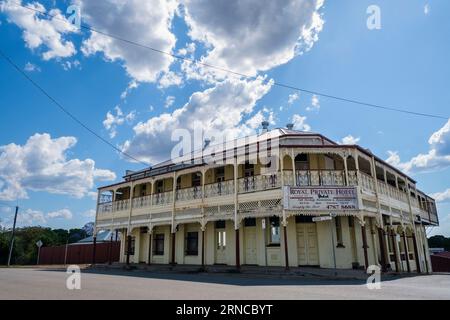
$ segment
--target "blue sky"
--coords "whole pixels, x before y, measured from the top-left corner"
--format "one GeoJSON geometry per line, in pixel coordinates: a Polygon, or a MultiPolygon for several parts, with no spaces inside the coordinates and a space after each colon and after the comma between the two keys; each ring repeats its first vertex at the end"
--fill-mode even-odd
{"type": "MultiPolygon", "coordinates": [[[[225,131],[258,129],[254,125],[265,117],[275,127],[294,121],[298,129],[310,129],[337,141],[352,140],[404,170],[417,180],[419,189],[438,197],[441,226],[430,233],[450,235],[450,125],[447,120],[420,117],[378,110],[302,93],[272,85],[270,80],[324,93],[421,112],[449,116],[450,50],[450,3],[444,0],[344,1],[297,0],[289,2],[249,1],[245,7],[233,6],[236,1],[228,1],[227,9],[207,1],[149,1],[147,6],[136,0],[121,6],[114,0],[90,3],[84,0],[70,1],[39,1],[32,4],[34,8],[68,20],[66,8],[73,3],[81,7],[81,23],[155,48],[259,77],[255,79],[239,79],[211,69],[184,64],[167,56],[73,27],[59,20],[49,20],[29,10],[0,1],[0,49],[8,55],[31,77],[88,126],[119,148],[150,163],[168,157],[171,148],[170,133],[174,128],[190,126],[193,118],[200,118],[205,127],[225,131]],[[381,11],[381,29],[367,29],[367,7],[377,5],[381,11]]],[[[20,225],[47,225],[51,227],[79,227],[92,220],[96,187],[118,181],[127,169],[141,169],[142,165],[129,161],[93,136],[70,119],[4,61],[0,59],[0,108],[0,202],[12,206],[18,201],[21,209],[20,225]]],[[[5,207],[0,207],[1,224],[10,225],[13,212],[5,207]]]]}

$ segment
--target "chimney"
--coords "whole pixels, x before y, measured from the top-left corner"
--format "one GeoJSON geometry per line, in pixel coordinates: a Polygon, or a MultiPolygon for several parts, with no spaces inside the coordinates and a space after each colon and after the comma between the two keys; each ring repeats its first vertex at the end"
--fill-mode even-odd
{"type": "Polygon", "coordinates": [[[269,131],[268,129],[269,125],[269,122],[268,121],[264,121],[261,123],[262,127],[262,133],[265,133],[269,131]]]}
{"type": "Polygon", "coordinates": [[[210,145],[211,140],[209,138],[205,138],[204,143],[203,151],[204,150],[210,145]]]}
{"type": "Polygon", "coordinates": [[[288,123],[286,126],[288,130],[293,130],[294,126],[294,124],[292,123],[288,123]]]}

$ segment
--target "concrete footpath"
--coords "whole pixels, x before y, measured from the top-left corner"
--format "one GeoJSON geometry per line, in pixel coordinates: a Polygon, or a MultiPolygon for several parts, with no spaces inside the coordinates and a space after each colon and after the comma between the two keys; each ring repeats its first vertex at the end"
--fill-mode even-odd
{"type": "Polygon", "coordinates": [[[71,276],[64,266],[49,266],[38,268],[0,268],[0,299],[34,299],[55,300],[70,299],[93,300],[101,299],[114,300],[120,299],[209,300],[274,300],[287,299],[298,300],[305,299],[328,300],[333,299],[371,300],[386,299],[390,300],[407,299],[417,300],[440,299],[450,299],[450,275],[429,275],[382,279],[380,290],[370,290],[366,285],[366,280],[332,279],[316,276],[280,276],[268,274],[242,273],[230,273],[180,272],[179,268],[171,271],[154,271],[137,269],[127,270],[117,265],[112,268],[88,267],[81,270],[80,279],[80,290],[70,290],[67,286],[67,282],[71,276]]]}
{"type": "MultiPolygon", "coordinates": [[[[136,270],[153,273],[165,273],[198,274],[202,273],[209,274],[235,274],[260,277],[262,276],[280,278],[312,278],[330,280],[367,280],[369,276],[364,270],[348,270],[330,269],[307,267],[292,267],[287,270],[283,267],[242,266],[239,270],[232,266],[216,265],[203,267],[196,265],[160,265],[130,264],[129,266],[120,263],[116,263],[111,265],[105,264],[100,264],[93,266],[88,266],[87,269],[108,270],[118,270],[122,269],[131,271],[136,270]]],[[[382,274],[382,279],[392,279],[405,277],[420,276],[416,273],[400,273],[390,272],[382,274]]]]}

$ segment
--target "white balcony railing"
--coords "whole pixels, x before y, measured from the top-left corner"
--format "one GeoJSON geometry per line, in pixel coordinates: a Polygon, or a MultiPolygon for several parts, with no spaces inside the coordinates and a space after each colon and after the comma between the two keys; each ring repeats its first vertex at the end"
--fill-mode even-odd
{"type": "MultiPolygon", "coordinates": [[[[288,171],[284,173],[284,181],[285,185],[308,186],[345,186],[345,172],[341,170],[297,170],[295,176],[295,182],[292,173],[288,171]]],[[[356,172],[351,171],[353,172],[349,172],[349,180],[351,181],[351,185],[357,185],[357,181],[356,172]]]]}
{"type": "Polygon", "coordinates": [[[182,202],[185,201],[189,201],[198,199],[202,199],[202,187],[198,186],[198,187],[185,188],[177,190],[176,193],[176,201],[182,202]]]}
{"type": "MultiPolygon", "coordinates": [[[[293,171],[283,171],[284,185],[311,186],[345,186],[345,172],[342,170],[309,170],[307,171],[297,170],[294,177],[293,171]]],[[[130,204],[135,208],[148,208],[154,206],[165,206],[170,205],[173,201],[173,191],[161,193],[135,198],[131,200],[121,200],[112,202],[102,203],[98,205],[98,215],[105,215],[117,212],[126,211],[130,209],[130,204]]],[[[205,193],[202,195],[202,187],[194,187],[176,190],[175,202],[185,202],[205,198],[210,198],[231,195],[235,193],[234,180],[227,181],[210,184],[204,186],[205,193]]],[[[277,173],[272,175],[261,175],[242,178],[238,179],[238,193],[246,193],[277,189],[281,189],[281,173],[277,173]]],[[[375,180],[369,175],[363,172],[348,171],[348,185],[353,186],[359,186],[362,191],[371,194],[375,194],[375,180]]],[[[431,202],[421,202],[416,198],[410,197],[412,207],[414,213],[431,222],[438,222],[436,207],[432,200],[427,200],[431,202]]],[[[408,205],[408,194],[402,190],[382,181],[378,180],[377,182],[380,195],[390,199],[394,199],[408,205]]]]}
{"type": "Polygon", "coordinates": [[[271,175],[261,175],[242,178],[238,180],[238,193],[244,193],[274,189],[281,187],[281,175],[279,173],[271,175]]]}
{"type": "Polygon", "coordinates": [[[375,193],[375,188],[374,181],[372,177],[362,172],[360,172],[359,175],[360,179],[360,183],[359,184],[362,188],[362,189],[373,193],[374,191],[375,193]]]}
{"type": "Polygon", "coordinates": [[[172,191],[168,191],[170,192],[158,193],[153,195],[153,201],[152,205],[158,206],[162,206],[167,205],[173,202],[173,193],[172,191]]]}
{"type": "Polygon", "coordinates": [[[128,210],[129,208],[130,201],[129,199],[127,200],[121,200],[113,202],[113,211],[115,212],[128,210]]]}
{"type": "Polygon", "coordinates": [[[146,195],[148,196],[144,196],[136,198],[133,199],[133,208],[140,208],[149,207],[151,204],[151,195],[146,195]]]}
{"type": "Polygon", "coordinates": [[[113,202],[108,202],[106,203],[102,203],[98,205],[98,213],[99,215],[111,213],[113,212],[113,202]]]}
{"type": "Polygon", "coordinates": [[[205,185],[205,198],[209,198],[234,194],[234,180],[229,180],[227,181],[221,182],[205,185]]]}

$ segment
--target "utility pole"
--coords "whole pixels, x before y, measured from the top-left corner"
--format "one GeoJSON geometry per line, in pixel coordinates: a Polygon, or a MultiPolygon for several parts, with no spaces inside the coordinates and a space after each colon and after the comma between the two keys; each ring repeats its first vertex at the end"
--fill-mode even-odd
{"type": "Polygon", "coordinates": [[[15,230],[17,218],[19,208],[17,205],[15,208],[15,214],[13,226],[10,243],[10,247],[8,261],[8,268],[10,265],[12,254],[14,242],[15,230]]]}

